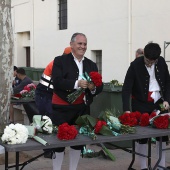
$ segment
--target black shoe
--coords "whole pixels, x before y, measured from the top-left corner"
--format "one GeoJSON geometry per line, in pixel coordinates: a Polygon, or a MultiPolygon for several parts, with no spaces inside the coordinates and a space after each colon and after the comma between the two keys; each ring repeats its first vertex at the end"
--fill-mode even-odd
{"type": "Polygon", "coordinates": [[[148,168],[143,168],[145,169],[140,169],[143,170],[148,170],[148,168]]]}
{"type": "Polygon", "coordinates": [[[170,169],[170,166],[167,166],[169,167],[165,167],[168,169],[170,169]]]}

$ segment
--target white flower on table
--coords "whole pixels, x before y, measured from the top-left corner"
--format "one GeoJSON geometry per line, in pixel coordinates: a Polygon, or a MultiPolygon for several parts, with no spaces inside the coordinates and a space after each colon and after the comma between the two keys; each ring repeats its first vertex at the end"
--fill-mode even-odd
{"type": "Polygon", "coordinates": [[[43,116],[42,119],[42,123],[43,121],[42,126],[42,130],[47,133],[50,133],[48,134],[52,133],[53,128],[52,127],[52,123],[51,119],[47,116],[43,116]]]}
{"type": "Polygon", "coordinates": [[[13,125],[15,124],[11,124],[4,129],[4,133],[1,138],[1,139],[3,143],[12,144],[17,144],[26,143],[26,142],[28,138],[28,130],[24,125],[20,124],[16,123],[18,124],[13,125]]]}
{"type": "Polygon", "coordinates": [[[112,127],[119,130],[121,126],[121,124],[118,118],[113,116],[109,116],[107,117],[108,119],[107,124],[111,126],[109,127],[112,127]]]}

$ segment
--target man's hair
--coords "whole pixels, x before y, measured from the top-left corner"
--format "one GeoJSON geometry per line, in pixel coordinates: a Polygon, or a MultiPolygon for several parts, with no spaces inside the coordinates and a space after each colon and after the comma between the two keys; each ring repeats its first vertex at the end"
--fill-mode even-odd
{"type": "Polygon", "coordinates": [[[81,33],[74,33],[71,38],[71,42],[77,41],[76,40],[76,36],[79,35],[84,36],[86,38],[85,34],[81,33]]]}
{"type": "Polygon", "coordinates": [[[150,43],[146,45],[144,49],[144,54],[147,59],[151,60],[155,60],[159,58],[161,53],[161,49],[159,45],[160,44],[154,43],[150,43]]]}
{"type": "Polygon", "coordinates": [[[15,65],[14,67],[14,71],[18,70],[18,69],[15,65]]]}
{"type": "Polygon", "coordinates": [[[140,49],[137,49],[136,53],[140,54],[141,56],[143,53],[143,49],[139,48],[140,49]]]}
{"type": "Polygon", "coordinates": [[[25,70],[22,68],[18,68],[17,73],[18,73],[22,75],[26,75],[25,70]]]}

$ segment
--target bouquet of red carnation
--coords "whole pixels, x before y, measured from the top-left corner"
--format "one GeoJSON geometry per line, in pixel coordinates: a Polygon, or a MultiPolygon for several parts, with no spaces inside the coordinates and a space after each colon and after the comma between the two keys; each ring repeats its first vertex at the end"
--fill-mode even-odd
{"type": "Polygon", "coordinates": [[[167,114],[162,114],[158,115],[152,118],[150,121],[151,126],[159,129],[165,129],[170,128],[169,121],[170,123],[170,116],[167,114]]]}
{"type": "Polygon", "coordinates": [[[141,114],[140,112],[136,111],[137,112],[125,113],[120,116],[119,117],[120,122],[125,125],[134,126],[138,125],[143,126],[148,126],[149,124],[149,120],[155,116],[157,115],[155,114],[157,113],[153,112],[149,115],[150,114],[146,113],[141,114]]]}
{"type": "Polygon", "coordinates": [[[22,91],[20,93],[23,99],[24,98],[34,98],[35,94],[35,92],[36,86],[32,83],[27,85],[26,85],[22,91]]]}
{"type": "MultiPolygon", "coordinates": [[[[85,74],[81,76],[82,78],[82,79],[86,80],[90,83],[93,82],[96,87],[98,87],[102,85],[102,76],[97,72],[90,72],[88,76],[87,72],[85,72],[85,74]]],[[[68,100],[69,104],[70,103],[76,102],[75,101],[85,90],[84,88],[80,88],[78,89],[74,92],[70,94],[67,96],[68,100]]]]}
{"type": "Polygon", "coordinates": [[[148,126],[149,124],[149,114],[147,113],[143,113],[141,116],[139,124],[141,126],[148,126]]]}
{"type": "Polygon", "coordinates": [[[99,133],[103,126],[103,125],[106,126],[108,124],[104,121],[100,120],[98,120],[94,128],[95,129],[95,133],[98,134],[99,133]]]}
{"type": "Polygon", "coordinates": [[[120,122],[125,125],[134,126],[138,125],[139,121],[140,121],[141,113],[137,111],[136,112],[126,113],[125,113],[120,116],[119,117],[120,122]]]}
{"type": "Polygon", "coordinates": [[[60,140],[71,140],[75,138],[77,136],[78,132],[74,125],[69,125],[68,123],[64,123],[60,125],[59,125],[58,129],[57,136],[60,140]]]}

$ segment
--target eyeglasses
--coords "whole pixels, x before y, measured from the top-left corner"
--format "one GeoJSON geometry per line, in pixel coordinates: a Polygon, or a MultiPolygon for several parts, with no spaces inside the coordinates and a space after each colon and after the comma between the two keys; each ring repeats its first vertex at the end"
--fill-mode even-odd
{"type": "Polygon", "coordinates": [[[151,60],[147,59],[144,55],[144,61],[147,66],[151,66],[156,63],[157,63],[158,59],[154,60],[151,60]]]}

